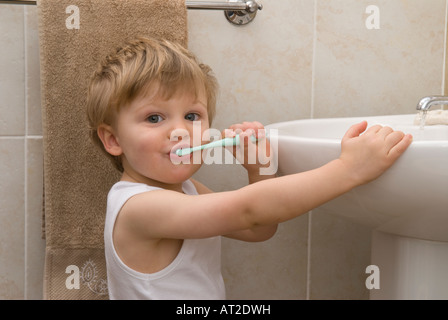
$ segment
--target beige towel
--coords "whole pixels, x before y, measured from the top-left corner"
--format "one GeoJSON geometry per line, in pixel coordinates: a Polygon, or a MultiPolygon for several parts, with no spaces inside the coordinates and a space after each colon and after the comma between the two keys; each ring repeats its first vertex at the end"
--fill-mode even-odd
{"type": "Polygon", "coordinates": [[[44,143],[45,230],[47,245],[44,284],[44,299],[108,299],[107,293],[103,238],[104,219],[107,193],[112,184],[119,179],[119,175],[100,151],[95,148],[89,140],[85,109],[86,96],[89,80],[99,61],[127,39],[140,35],[156,35],[187,45],[187,18],[185,0],[38,0],[40,54],[41,58],[41,76],[44,143]]]}

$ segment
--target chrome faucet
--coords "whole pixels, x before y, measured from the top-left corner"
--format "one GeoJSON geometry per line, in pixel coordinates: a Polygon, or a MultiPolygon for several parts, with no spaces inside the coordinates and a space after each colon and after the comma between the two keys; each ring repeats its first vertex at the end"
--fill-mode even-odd
{"type": "Polygon", "coordinates": [[[417,106],[417,110],[426,111],[427,111],[434,105],[443,105],[447,104],[448,106],[448,96],[429,96],[422,98],[419,102],[417,106]]]}

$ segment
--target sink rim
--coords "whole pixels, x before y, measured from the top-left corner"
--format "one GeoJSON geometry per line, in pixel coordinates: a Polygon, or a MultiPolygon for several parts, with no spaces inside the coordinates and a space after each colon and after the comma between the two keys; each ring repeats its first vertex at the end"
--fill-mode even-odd
{"type": "Polygon", "coordinates": [[[378,124],[391,127],[395,130],[399,130],[405,133],[411,133],[414,138],[413,142],[410,147],[423,144],[430,146],[444,144],[448,145],[448,125],[426,125],[422,131],[418,125],[413,124],[416,114],[399,114],[397,115],[368,116],[362,117],[346,117],[299,119],[273,123],[266,126],[267,130],[277,129],[277,136],[281,139],[292,139],[307,140],[322,143],[340,143],[345,132],[349,129],[351,125],[358,123],[365,120],[368,121],[368,127],[378,124]],[[323,125],[335,122],[343,123],[345,131],[339,134],[337,138],[327,137],[316,137],[289,132],[285,128],[299,124],[312,125],[323,125]],[[432,134],[441,130],[444,134],[446,130],[446,137],[438,138],[423,136],[427,133],[432,134]],[[410,120],[411,124],[403,124],[402,119],[410,120]]]}

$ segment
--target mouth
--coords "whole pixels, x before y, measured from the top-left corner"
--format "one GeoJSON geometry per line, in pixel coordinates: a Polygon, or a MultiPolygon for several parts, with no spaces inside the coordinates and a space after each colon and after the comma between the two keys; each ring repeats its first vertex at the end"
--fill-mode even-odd
{"type": "Polygon", "coordinates": [[[187,154],[182,156],[180,156],[176,153],[178,149],[179,150],[189,148],[190,148],[190,145],[185,143],[180,143],[173,146],[173,147],[169,153],[169,157],[172,163],[177,164],[183,163],[188,164],[190,163],[190,160],[192,156],[192,153],[187,154]]]}
{"type": "Polygon", "coordinates": [[[179,143],[175,145],[171,148],[170,153],[170,154],[174,154],[177,155],[178,150],[186,149],[192,147],[189,144],[185,143],[179,143]]]}

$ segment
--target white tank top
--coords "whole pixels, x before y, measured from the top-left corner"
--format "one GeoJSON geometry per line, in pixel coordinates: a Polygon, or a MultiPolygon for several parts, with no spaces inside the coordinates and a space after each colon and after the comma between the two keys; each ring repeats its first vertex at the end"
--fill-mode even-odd
{"type": "MultiPolygon", "coordinates": [[[[225,299],[225,289],[221,272],[221,237],[216,237],[205,239],[185,239],[177,257],[167,267],[155,273],[147,274],[136,271],[127,266],[119,257],[114,248],[112,235],[115,222],[119,212],[126,201],[134,195],[144,192],[161,189],[144,184],[121,181],[113,186],[108,195],[104,237],[105,243],[105,252],[109,295],[109,299],[169,299],[173,300],[204,299],[213,299],[220,300],[225,299]]],[[[198,194],[192,182],[188,180],[182,184],[184,193],[191,195],[198,194]]]]}

